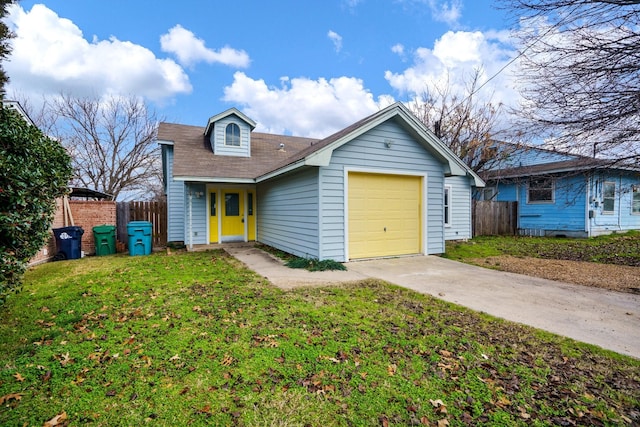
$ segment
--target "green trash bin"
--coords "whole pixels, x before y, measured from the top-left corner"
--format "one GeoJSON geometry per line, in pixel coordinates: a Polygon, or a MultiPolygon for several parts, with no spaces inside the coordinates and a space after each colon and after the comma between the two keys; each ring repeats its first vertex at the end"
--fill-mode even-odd
{"type": "Polygon", "coordinates": [[[127,224],[129,252],[130,256],[143,255],[147,255],[151,254],[152,248],[152,223],[147,221],[132,221],[127,224]]]}
{"type": "Polygon", "coordinates": [[[115,233],[116,227],[113,225],[101,225],[93,227],[96,255],[99,256],[115,254],[116,252],[116,240],[115,233]]]}

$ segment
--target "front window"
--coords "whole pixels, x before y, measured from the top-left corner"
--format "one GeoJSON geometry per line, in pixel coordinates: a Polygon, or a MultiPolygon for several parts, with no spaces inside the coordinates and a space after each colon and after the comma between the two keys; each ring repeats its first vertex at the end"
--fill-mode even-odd
{"type": "Polygon", "coordinates": [[[231,123],[226,126],[225,133],[225,145],[230,146],[240,146],[240,129],[238,125],[234,123],[231,123]]]}
{"type": "Polygon", "coordinates": [[[613,213],[615,205],[615,182],[604,182],[603,187],[603,213],[613,213]]]}
{"type": "Polygon", "coordinates": [[[549,178],[540,178],[536,179],[530,179],[528,187],[528,203],[553,203],[554,199],[554,181],[549,178]]]}
{"type": "Polygon", "coordinates": [[[634,185],[632,189],[632,213],[635,214],[640,214],[640,185],[634,185]]]}

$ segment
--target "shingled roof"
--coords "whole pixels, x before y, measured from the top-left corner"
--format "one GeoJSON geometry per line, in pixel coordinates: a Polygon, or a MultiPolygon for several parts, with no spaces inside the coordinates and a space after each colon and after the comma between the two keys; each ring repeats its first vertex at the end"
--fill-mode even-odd
{"type": "Polygon", "coordinates": [[[421,144],[437,158],[447,164],[447,174],[471,176],[477,186],[484,186],[484,182],[416,119],[402,103],[395,103],[323,139],[317,139],[268,134],[256,132],[251,132],[251,157],[241,157],[214,155],[203,127],[166,123],[160,123],[157,138],[160,143],[172,144],[174,148],[173,174],[176,179],[227,182],[247,182],[256,181],[288,171],[290,167],[307,166],[326,166],[334,149],[387,120],[397,120],[405,129],[413,134],[421,144]]]}
{"type": "Polygon", "coordinates": [[[251,132],[251,157],[238,157],[214,155],[208,139],[204,134],[204,127],[167,123],[162,122],[159,126],[157,140],[167,142],[172,142],[174,147],[174,166],[173,175],[177,178],[196,178],[219,179],[225,181],[230,179],[245,180],[252,180],[275,169],[281,163],[315,143],[316,139],[278,135],[255,132],[251,132]]]}

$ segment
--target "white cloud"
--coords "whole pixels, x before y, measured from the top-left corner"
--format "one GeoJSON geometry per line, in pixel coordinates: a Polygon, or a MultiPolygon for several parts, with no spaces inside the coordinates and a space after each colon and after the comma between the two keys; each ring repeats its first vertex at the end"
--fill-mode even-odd
{"type": "Polygon", "coordinates": [[[182,68],[172,60],[157,58],[152,51],[142,46],[112,37],[108,40],[94,40],[90,42],[84,38],[82,32],[72,21],[62,18],[42,4],[35,4],[29,13],[17,5],[9,5],[6,21],[9,27],[15,34],[15,38],[11,39],[12,52],[4,66],[11,79],[7,89],[28,96],[65,92],[76,95],[133,94],[159,101],[181,93],[190,93],[192,89],[189,79],[182,68]]]}
{"type": "Polygon", "coordinates": [[[174,54],[180,63],[186,66],[191,66],[198,62],[203,61],[209,63],[218,63],[239,68],[245,68],[249,66],[250,62],[250,57],[244,50],[237,50],[227,46],[223,47],[217,51],[206,47],[205,42],[201,39],[196,37],[193,32],[186,29],[179,25],[175,25],[167,34],[162,35],[160,39],[162,51],[174,54]]]}
{"type": "Polygon", "coordinates": [[[404,56],[405,50],[404,46],[401,44],[399,43],[393,46],[392,45],[391,51],[396,54],[400,56],[404,56]]]}
{"type": "Polygon", "coordinates": [[[331,30],[327,33],[327,35],[334,45],[335,50],[338,54],[341,51],[342,47],[342,36],[341,36],[337,33],[331,30]]]}
{"type": "Polygon", "coordinates": [[[242,105],[244,112],[258,122],[258,130],[263,132],[320,138],[325,137],[345,127],[390,104],[393,100],[386,95],[375,100],[371,92],[364,87],[362,80],[351,77],[338,77],[327,80],[323,78],[316,80],[305,78],[280,78],[281,87],[270,87],[261,79],[256,80],[249,77],[242,72],[235,72],[233,84],[224,88],[224,100],[242,105]]]}
{"type": "Polygon", "coordinates": [[[460,0],[427,0],[432,14],[432,18],[437,21],[446,23],[451,26],[456,26],[461,15],[462,11],[462,4],[460,0]]]}
{"type": "Polygon", "coordinates": [[[439,39],[435,41],[433,48],[420,47],[414,51],[413,65],[401,72],[397,73],[390,71],[385,71],[385,77],[391,86],[398,91],[411,97],[420,96],[426,90],[435,86],[447,85],[452,87],[454,93],[460,94],[465,93],[465,81],[478,69],[484,70],[481,83],[493,76],[498,75],[479,93],[479,97],[493,95],[492,101],[515,106],[519,98],[515,89],[516,85],[508,70],[500,71],[517,53],[506,43],[508,39],[505,32],[453,32],[449,31],[439,39]]]}

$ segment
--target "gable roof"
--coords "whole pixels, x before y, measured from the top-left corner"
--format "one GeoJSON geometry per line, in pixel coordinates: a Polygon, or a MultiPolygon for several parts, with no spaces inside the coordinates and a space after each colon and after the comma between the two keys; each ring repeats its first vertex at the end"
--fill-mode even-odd
{"type": "Polygon", "coordinates": [[[397,102],[321,140],[280,135],[274,135],[255,132],[251,132],[251,158],[212,155],[207,135],[213,122],[231,114],[237,114],[235,108],[210,118],[206,128],[168,123],[160,123],[157,139],[159,144],[174,145],[174,178],[181,180],[199,180],[209,182],[259,182],[305,166],[328,166],[334,150],[381,124],[389,120],[393,120],[413,136],[424,148],[445,165],[445,175],[467,176],[473,179],[475,186],[483,187],[485,182],[475,173],[414,116],[404,104],[397,102]]]}
{"type": "Polygon", "coordinates": [[[243,113],[235,108],[231,108],[219,114],[210,117],[204,131],[204,135],[210,135],[212,126],[216,122],[229,116],[234,115],[238,117],[249,125],[252,131],[256,126],[256,122],[251,119],[243,113]]]}
{"type": "Polygon", "coordinates": [[[511,179],[545,175],[577,173],[582,173],[586,171],[607,169],[625,171],[640,171],[640,166],[609,159],[600,159],[577,154],[548,149],[543,147],[531,146],[522,147],[523,152],[533,151],[549,155],[549,157],[526,162],[517,166],[508,165],[507,167],[485,171],[481,173],[483,179],[488,180],[511,179]]]}

